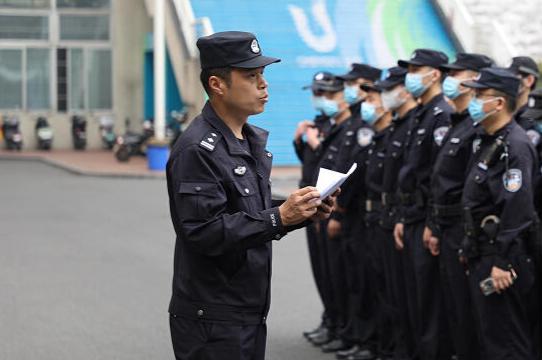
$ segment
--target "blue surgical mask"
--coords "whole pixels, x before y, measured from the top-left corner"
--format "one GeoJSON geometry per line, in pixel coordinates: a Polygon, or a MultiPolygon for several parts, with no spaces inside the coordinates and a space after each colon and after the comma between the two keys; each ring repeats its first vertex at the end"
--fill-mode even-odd
{"type": "Polygon", "coordinates": [[[380,117],[381,116],[377,114],[376,108],[374,105],[367,102],[363,102],[361,108],[361,115],[363,120],[370,124],[372,124],[376,122],[380,117]]]}
{"type": "Polygon", "coordinates": [[[460,96],[462,93],[459,88],[460,84],[459,80],[453,77],[449,76],[447,76],[444,81],[443,84],[443,92],[445,96],[452,100],[453,100],[460,96]]]}
{"type": "Polygon", "coordinates": [[[326,116],[330,117],[334,117],[339,111],[339,107],[337,102],[333,100],[328,99],[324,97],[322,97],[321,104],[321,110],[326,116]]]}
{"type": "Polygon", "coordinates": [[[481,122],[489,116],[495,112],[495,110],[492,111],[487,113],[483,110],[483,107],[485,103],[495,100],[496,99],[492,99],[485,101],[482,100],[477,98],[473,98],[470,102],[468,107],[468,111],[472,120],[473,120],[474,124],[477,124],[481,122]]]}
{"type": "Polygon", "coordinates": [[[535,124],[535,126],[538,132],[542,134],[542,121],[536,121],[535,124]]]}
{"type": "Polygon", "coordinates": [[[425,85],[423,82],[423,78],[424,78],[432,73],[432,71],[425,74],[418,74],[408,73],[405,78],[405,86],[407,90],[415,97],[419,97],[424,94],[427,89],[429,88],[429,84],[425,85]]]}
{"type": "Polygon", "coordinates": [[[357,85],[353,85],[351,86],[346,86],[344,90],[344,98],[347,103],[351,105],[357,102],[358,101],[358,97],[359,91],[358,92],[359,87],[357,85]]]}
{"type": "Polygon", "coordinates": [[[312,104],[315,110],[319,112],[323,112],[323,100],[321,100],[325,97],[321,96],[313,96],[312,100],[312,104]]]}

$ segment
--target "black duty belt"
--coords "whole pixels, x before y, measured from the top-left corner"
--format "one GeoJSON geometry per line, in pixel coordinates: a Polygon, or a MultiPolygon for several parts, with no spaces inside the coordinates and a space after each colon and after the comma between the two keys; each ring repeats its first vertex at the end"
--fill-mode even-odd
{"type": "Polygon", "coordinates": [[[460,217],[462,216],[463,210],[462,204],[445,205],[433,204],[432,209],[432,215],[439,218],[460,217]]]}
{"type": "Polygon", "coordinates": [[[368,212],[380,211],[384,209],[383,208],[382,202],[375,200],[366,200],[365,203],[365,210],[368,212]]]}
{"type": "Polygon", "coordinates": [[[398,204],[400,202],[395,194],[387,193],[382,193],[381,196],[382,205],[385,207],[390,207],[398,204]]]}

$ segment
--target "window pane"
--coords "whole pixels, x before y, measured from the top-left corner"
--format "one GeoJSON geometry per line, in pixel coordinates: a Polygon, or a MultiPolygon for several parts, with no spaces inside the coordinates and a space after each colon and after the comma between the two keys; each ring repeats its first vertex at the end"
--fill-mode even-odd
{"type": "Polygon", "coordinates": [[[88,63],[89,87],[89,109],[112,109],[112,83],[111,54],[111,50],[91,50],[89,53],[88,63]]]}
{"type": "Polygon", "coordinates": [[[62,40],[109,40],[109,16],[106,15],[102,16],[86,16],[64,15],[60,17],[60,36],[62,40]]]}
{"type": "Polygon", "coordinates": [[[0,108],[5,109],[11,109],[22,108],[22,50],[9,50],[5,49],[0,51],[0,93],[2,94],[0,97],[0,108]]]}
{"type": "Polygon", "coordinates": [[[84,110],[84,100],[85,96],[84,85],[83,49],[70,49],[69,54],[69,93],[68,97],[69,105],[70,110],[84,110]]]}
{"type": "Polygon", "coordinates": [[[49,8],[50,6],[50,0],[0,0],[0,7],[19,8],[49,8]]]}
{"type": "Polygon", "coordinates": [[[57,0],[57,7],[62,8],[102,8],[109,7],[110,0],[57,0]]]}
{"type": "Polygon", "coordinates": [[[39,39],[48,40],[48,17],[44,16],[14,16],[0,15],[0,39],[39,39]]]}
{"type": "Polygon", "coordinates": [[[27,85],[27,108],[31,110],[34,109],[48,109],[50,106],[49,97],[50,91],[50,54],[48,49],[28,49],[27,52],[26,77],[27,85]]]}

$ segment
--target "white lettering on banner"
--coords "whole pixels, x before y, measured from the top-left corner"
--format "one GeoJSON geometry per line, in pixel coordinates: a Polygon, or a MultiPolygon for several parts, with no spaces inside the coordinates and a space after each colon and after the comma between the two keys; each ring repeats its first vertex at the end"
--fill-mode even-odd
{"type": "Polygon", "coordinates": [[[325,0],[315,0],[310,8],[315,21],[322,30],[322,35],[315,35],[310,27],[308,17],[303,9],[295,5],[288,5],[288,9],[293,19],[297,31],[300,36],[307,46],[320,53],[328,53],[334,50],[337,45],[337,37],[332,25],[326,6],[325,0]]]}

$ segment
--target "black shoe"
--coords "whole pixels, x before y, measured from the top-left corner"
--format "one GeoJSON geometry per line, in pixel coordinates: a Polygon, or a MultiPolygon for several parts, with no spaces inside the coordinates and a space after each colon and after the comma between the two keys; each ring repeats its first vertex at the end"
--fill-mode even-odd
{"type": "Polygon", "coordinates": [[[338,351],[336,354],[336,358],[340,360],[349,358],[347,357],[360,351],[361,349],[362,348],[358,345],[354,345],[354,346],[344,350],[338,351]]]}
{"type": "Polygon", "coordinates": [[[324,332],[319,336],[311,338],[310,340],[314,346],[321,346],[330,342],[334,340],[336,338],[335,337],[331,335],[327,330],[326,332],[324,332]]]}
{"type": "Polygon", "coordinates": [[[339,351],[344,350],[349,348],[349,345],[344,342],[344,341],[340,339],[336,339],[322,346],[321,348],[324,353],[330,353],[339,351]]]}
{"type": "Polygon", "coordinates": [[[306,338],[310,341],[311,341],[316,338],[323,336],[323,335],[328,333],[329,331],[328,329],[324,327],[325,328],[320,329],[320,331],[312,333],[311,334],[306,336],[306,338]]]}
{"type": "Polygon", "coordinates": [[[374,360],[378,357],[377,356],[373,351],[367,349],[364,349],[348,357],[347,360],[374,360]]]}
{"type": "Polygon", "coordinates": [[[303,332],[303,336],[307,338],[310,336],[320,332],[325,328],[323,324],[322,323],[319,327],[313,330],[309,331],[305,331],[303,332]]]}

